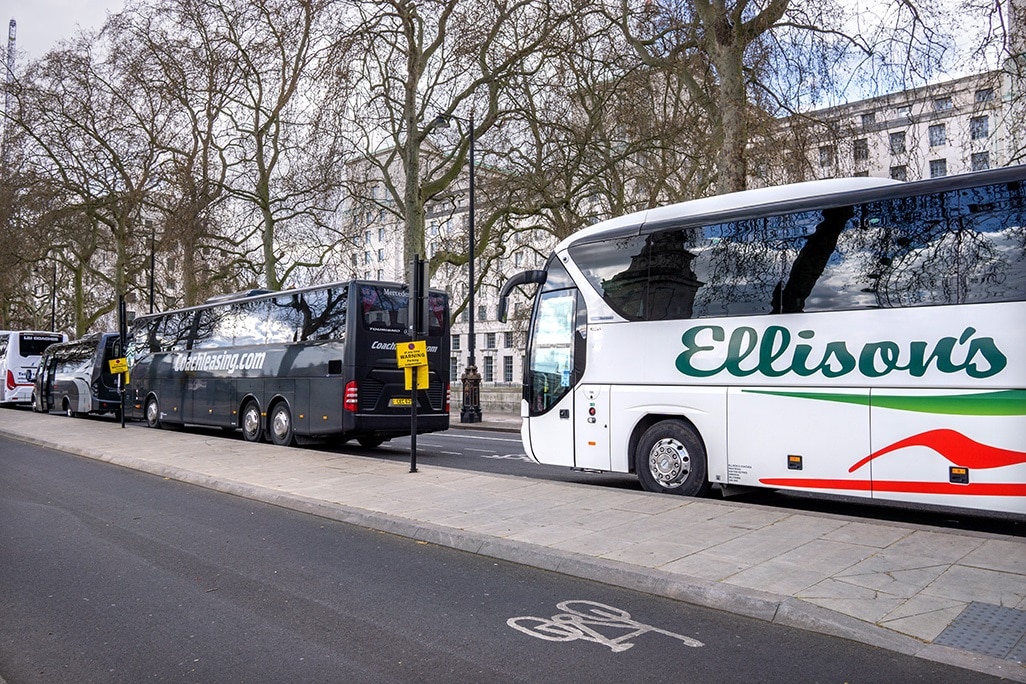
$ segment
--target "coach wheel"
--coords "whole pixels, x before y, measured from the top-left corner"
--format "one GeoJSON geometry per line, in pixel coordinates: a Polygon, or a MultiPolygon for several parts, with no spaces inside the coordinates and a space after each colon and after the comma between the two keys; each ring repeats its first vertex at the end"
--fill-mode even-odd
{"type": "Polygon", "coordinates": [[[150,397],[146,402],[144,415],[145,421],[148,427],[155,428],[161,427],[160,414],[158,400],[154,397],[150,397]]]}
{"type": "Polygon", "coordinates": [[[707,480],[707,466],[705,450],[697,434],[689,425],[677,420],[666,420],[655,424],[644,432],[635,452],[635,470],[644,489],[651,492],[670,493],[688,496],[699,496],[707,492],[710,486],[707,480]]]}
{"type": "Polygon", "coordinates": [[[292,446],[295,442],[294,429],[290,411],[288,405],[283,402],[279,402],[272,410],[269,425],[271,439],[274,444],[282,446],[292,446]]]}
{"type": "Polygon", "coordinates": [[[243,435],[247,442],[258,442],[262,439],[263,433],[263,429],[260,411],[256,403],[250,400],[245,406],[242,411],[241,424],[243,435]]]}
{"type": "Polygon", "coordinates": [[[384,438],[373,436],[361,436],[356,439],[362,448],[376,448],[386,441],[384,438]]]}
{"type": "Polygon", "coordinates": [[[78,414],[73,410],[71,403],[69,399],[65,398],[63,402],[64,406],[64,411],[67,417],[74,417],[78,414]]]}

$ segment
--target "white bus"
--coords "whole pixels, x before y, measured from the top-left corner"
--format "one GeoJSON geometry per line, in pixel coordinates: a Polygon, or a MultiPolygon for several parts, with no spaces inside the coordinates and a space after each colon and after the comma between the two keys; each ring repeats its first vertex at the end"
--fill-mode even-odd
{"type": "Polygon", "coordinates": [[[34,376],[43,351],[52,344],[67,341],[66,334],[46,331],[0,331],[0,375],[3,383],[0,389],[0,405],[7,406],[21,404],[27,405],[31,404],[34,385],[34,376]]]}
{"type": "Polygon", "coordinates": [[[501,317],[512,288],[536,282],[525,369],[522,436],[526,452],[539,462],[584,470],[635,472],[645,490],[700,496],[715,484],[727,495],[741,488],[762,487],[1026,514],[1026,166],[909,183],[866,178],[825,180],[707,198],[631,214],[586,228],[559,243],[544,270],[518,273],[502,289],[501,317]]]}

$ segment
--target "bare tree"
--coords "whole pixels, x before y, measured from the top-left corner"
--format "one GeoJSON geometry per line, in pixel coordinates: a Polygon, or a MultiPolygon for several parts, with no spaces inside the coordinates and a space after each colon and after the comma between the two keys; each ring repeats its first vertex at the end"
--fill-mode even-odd
{"type": "MultiPolygon", "coordinates": [[[[152,134],[168,121],[163,101],[140,96],[128,66],[117,51],[105,50],[97,36],[82,33],[76,39],[30,65],[15,87],[17,115],[9,115],[8,122],[18,128],[25,136],[24,171],[36,185],[64,203],[59,212],[70,230],[97,230],[101,252],[112,256],[109,263],[90,264],[88,258],[81,265],[89,268],[88,278],[82,277],[82,287],[99,288],[97,311],[76,308],[89,298],[75,294],[76,334],[81,334],[101,314],[114,308],[117,296],[128,292],[142,263],[136,241],[142,207],[155,188],[162,156],[152,134]]],[[[52,221],[43,221],[44,225],[57,225],[52,221]]]]}
{"type": "MultiPolygon", "coordinates": [[[[425,205],[466,177],[471,135],[479,145],[504,120],[507,111],[504,95],[510,83],[533,72],[547,45],[547,39],[556,24],[571,12],[571,8],[553,0],[493,0],[471,3],[443,0],[415,3],[408,0],[357,3],[358,18],[353,71],[346,76],[362,83],[362,90],[348,101],[347,118],[351,123],[351,143],[362,159],[353,192],[358,198],[386,210],[403,224],[404,263],[409,264],[414,254],[425,255],[425,205]],[[439,116],[451,123],[446,134],[433,124],[439,116]],[[380,181],[384,190],[379,196],[367,191],[380,181]]],[[[475,252],[492,243],[491,220],[483,215],[477,225],[475,252]]],[[[466,262],[469,255],[447,250],[431,262],[435,269],[444,261],[458,265],[466,262]]]]}
{"type": "Polygon", "coordinates": [[[940,63],[946,43],[937,31],[939,13],[934,0],[895,0],[873,11],[829,0],[671,0],[642,3],[620,0],[618,13],[612,16],[646,65],[674,70],[688,87],[691,98],[705,109],[716,151],[715,166],[718,193],[745,189],[750,173],[750,144],[754,138],[772,138],[773,115],[797,112],[828,97],[850,92],[856,85],[863,96],[900,83],[904,88],[933,76],[940,63]]]}

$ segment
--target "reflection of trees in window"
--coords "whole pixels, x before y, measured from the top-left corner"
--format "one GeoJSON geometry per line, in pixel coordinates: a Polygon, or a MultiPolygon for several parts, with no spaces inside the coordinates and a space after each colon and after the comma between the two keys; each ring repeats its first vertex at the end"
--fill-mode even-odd
{"type": "Polygon", "coordinates": [[[878,294],[881,306],[907,306],[1021,300],[1026,296],[1026,271],[1023,192],[1021,186],[1015,184],[984,187],[946,194],[914,198],[914,220],[893,224],[890,251],[884,258],[888,268],[881,275],[878,294]]]}
{"type": "Polygon", "coordinates": [[[303,329],[302,339],[326,340],[337,339],[344,339],[347,314],[348,298],[348,288],[333,289],[319,290],[316,294],[322,297],[323,306],[319,309],[311,306],[311,318],[303,329]]]}
{"type": "Polygon", "coordinates": [[[298,340],[297,331],[303,329],[304,321],[309,319],[309,308],[300,296],[294,295],[274,297],[268,300],[270,307],[268,327],[268,343],[288,343],[298,340]]]}
{"type": "Polygon", "coordinates": [[[725,222],[698,228],[674,229],[645,236],[632,236],[570,247],[572,258],[614,311],[631,320],[747,315],[1015,300],[1026,299],[1025,205],[1020,184],[996,186],[725,222]]]}
{"type": "Polygon", "coordinates": [[[804,232],[803,225],[815,220],[802,214],[795,214],[742,220],[708,226],[704,231],[708,245],[696,270],[700,278],[709,284],[699,295],[699,302],[695,305],[699,316],[706,316],[763,314],[772,312],[773,297],[797,240],[804,232]]]}
{"type": "Polygon", "coordinates": [[[772,313],[794,313],[804,311],[806,301],[826,269],[828,263],[835,252],[842,231],[854,212],[851,206],[837,208],[825,209],[822,213],[822,219],[815,227],[811,234],[803,237],[804,242],[793,261],[786,282],[780,281],[774,289],[772,313]]]}
{"type": "Polygon", "coordinates": [[[193,312],[173,312],[162,317],[155,329],[154,338],[150,346],[151,351],[180,351],[186,348],[187,343],[193,320],[193,312]]]}
{"type": "Polygon", "coordinates": [[[295,303],[299,317],[299,340],[344,340],[348,301],[348,288],[328,288],[304,293],[295,303]]]}

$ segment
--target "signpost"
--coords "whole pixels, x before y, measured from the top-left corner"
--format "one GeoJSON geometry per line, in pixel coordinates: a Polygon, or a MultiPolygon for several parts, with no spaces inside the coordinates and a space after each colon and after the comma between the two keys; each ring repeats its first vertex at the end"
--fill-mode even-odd
{"type": "Polygon", "coordinates": [[[410,287],[408,318],[411,342],[396,345],[396,355],[398,367],[404,369],[405,377],[405,388],[411,391],[411,473],[416,472],[418,389],[427,389],[429,384],[429,373],[426,338],[428,330],[428,298],[429,274],[425,261],[415,254],[413,261],[411,271],[413,281],[410,287]]]}

